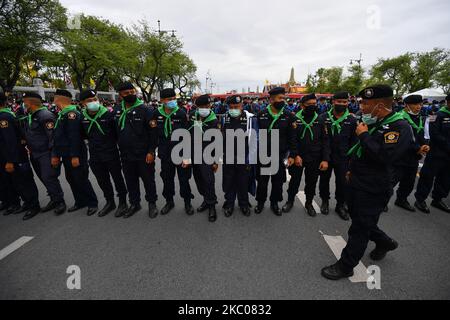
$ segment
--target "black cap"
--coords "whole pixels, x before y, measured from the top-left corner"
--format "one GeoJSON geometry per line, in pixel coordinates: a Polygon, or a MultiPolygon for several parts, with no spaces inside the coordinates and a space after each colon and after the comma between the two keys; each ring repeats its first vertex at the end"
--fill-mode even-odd
{"type": "Polygon", "coordinates": [[[362,90],[359,94],[359,96],[366,100],[378,99],[385,98],[393,98],[393,89],[388,85],[373,85],[362,90]]]}
{"type": "Polygon", "coordinates": [[[306,95],[301,98],[301,102],[302,104],[309,100],[315,100],[317,99],[315,93],[310,94],[306,95]]]}
{"type": "Polygon", "coordinates": [[[195,105],[198,107],[202,106],[206,106],[210,104],[211,102],[210,96],[208,95],[200,95],[195,101],[195,105]]]}
{"type": "Polygon", "coordinates": [[[286,94],[286,89],[283,87],[276,87],[272,89],[268,92],[270,96],[282,94],[286,94]]]}
{"type": "Polygon", "coordinates": [[[120,91],[131,90],[135,89],[134,85],[130,82],[123,82],[125,83],[121,83],[117,88],[117,91],[120,92],[120,91]]]}
{"type": "Polygon", "coordinates": [[[450,94],[448,95],[447,95],[445,100],[448,101],[450,101],[450,94]]]}
{"type": "Polygon", "coordinates": [[[423,99],[424,98],[420,95],[411,95],[407,97],[402,101],[407,104],[418,104],[422,103],[423,99]]]}
{"type": "Polygon", "coordinates": [[[0,103],[3,104],[7,101],[7,99],[6,95],[2,92],[0,92],[0,103]]]}
{"type": "Polygon", "coordinates": [[[93,90],[89,89],[87,90],[85,90],[80,93],[79,100],[82,101],[87,99],[90,98],[96,97],[96,93],[93,90]]]}
{"type": "Polygon", "coordinates": [[[172,88],[167,88],[162,90],[161,90],[160,94],[160,98],[163,99],[168,98],[172,98],[176,97],[176,93],[174,89],[172,88]]]}
{"type": "Polygon", "coordinates": [[[241,101],[243,101],[241,96],[237,95],[234,95],[229,97],[227,103],[230,104],[239,104],[243,102],[241,101]]]}
{"type": "Polygon", "coordinates": [[[62,96],[72,99],[72,95],[68,90],[62,89],[57,89],[55,93],[55,96],[62,96]]]}
{"type": "Polygon", "coordinates": [[[349,92],[343,91],[342,92],[338,92],[334,94],[333,98],[334,100],[339,99],[349,99],[350,95],[349,96],[349,92]]]}
{"type": "Polygon", "coordinates": [[[42,101],[42,97],[38,93],[32,92],[26,92],[28,93],[24,93],[22,98],[33,98],[38,99],[42,101]]]}

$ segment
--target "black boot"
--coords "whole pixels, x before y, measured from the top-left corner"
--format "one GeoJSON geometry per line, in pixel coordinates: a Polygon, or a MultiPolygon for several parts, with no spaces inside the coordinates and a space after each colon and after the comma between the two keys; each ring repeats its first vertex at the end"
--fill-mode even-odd
{"type": "Polygon", "coordinates": [[[430,214],[430,210],[425,201],[422,202],[416,201],[414,205],[418,210],[426,214],[430,214]]]}
{"type": "Polygon", "coordinates": [[[20,209],[22,207],[19,205],[12,205],[11,207],[10,205],[4,213],[4,216],[10,215],[14,213],[16,211],[20,209]]]}
{"type": "Polygon", "coordinates": [[[431,206],[435,208],[439,209],[445,212],[450,213],[450,207],[445,203],[441,200],[434,200],[431,202],[431,206]]]}
{"type": "Polygon", "coordinates": [[[240,209],[243,215],[247,217],[249,217],[251,214],[250,208],[248,207],[241,207],[240,209]]]}
{"type": "Polygon", "coordinates": [[[88,209],[86,213],[87,213],[87,216],[91,216],[95,214],[96,212],[97,214],[98,208],[96,207],[88,207],[88,209]]]}
{"type": "Polygon", "coordinates": [[[77,211],[86,207],[87,206],[80,206],[75,204],[75,205],[69,208],[68,211],[69,213],[77,211]]]}
{"type": "Polygon", "coordinates": [[[105,205],[101,211],[98,214],[99,217],[103,217],[105,216],[115,209],[116,209],[116,205],[114,201],[115,200],[107,200],[106,204],[105,205]]]}
{"type": "Polygon", "coordinates": [[[36,208],[32,208],[28,210],[27,210],[23,218],[24,221],[28,220],[34,217],[40,213],[41,211],[42,210],[38,207],[34,207],[36,208]]]}
{"type": "Polygon", "coordinates": [[[405,199],[398,199],[395,201],[395,205],[406,210],[411,212],[415,212],[416,211],[414,207],[410,205],[408,201],[405,199]]]}
{"type": "Polygon", "coordinates": [[[207,202],[203,202],[201,206],[197,209],[197,212],[202,213],[200,212],[205,212],[209,208],[208,204],[205,203],[207,202]]]}
{"type": "Polygon", "coordinates": [[[335,211],[339,216],[339,217],[345,221],[348,221],[350,218],[348,213],[346,209],[345,210],[345,206],[341,204],[337,204],[335,211]]]}
{"type": "Polygon", "coordinates": [[[15,215],[23,213],[27,211],[28,209],[25,205],[25,204],[23,205],[18,207],[18,209],[11,214],[14,214],[15,215]]]}
{"type": "Polygon", "coordinates": [[[156,218],[158,214],[158,210],[155,203],[149,203],[149,217],[152,219],[156,218]]]}
{"type": "Polygon", "coordinates": [[[160,215],[167,215],[175,206],[173,201],[167,201],[167,202],[163,208],[162,208],[160,213],[162,214],[160,215]]]}
{"type": "Polygon", "coordinates": [[[317,214],[316,211],[313,206],[312,201],[307,201],[305,204],[305,208],[308,215],[312,217],[316,217],[317,214]]]}
{"type": "Polygon", "coordinates": [[[327,199],[322,199],[321,207],[320,210],[321,208],[321,213],[324,215],[328,215],[329,213],[329,200],[327,199]]]}
{"type": "Polygon", "coordinates": [[[254,211],[256,215],[257,214],[261,214],[264,209],[264,202],[258,202],[257,206],[256,206],[254,211]]]}
{"type": "Polygon", "coordinates": [[[55,209],[57,207],[58,203],[52,200],[50,200],[50,202],[40,210],[42,211],[40,212],[45,213],[55,209]]]}
{"type": "Polygon", "coordinates": [[[1,202],[0,205],[0,211],[7,210],[8,206],[9,207],[7,203],[5,202],[1,202]]]}
{"type": "Polygon", "coordinates": [[[118,207],[115,213],[115,217],[117,217],[117,218],[121,217],[125,214],[128,209],[128,207],[125,199],[121,199],[120,198],[118,207]]]}
{"type": "Polygon", "coordinates": [[[192,216],[194,213],[194,209],[192,205],[190,200],[185,200],[185,211],[188,216],[192,216]]]}
{"type": "Polygon", "coordinates": [[[57,215],[58,216],[63,214],[64,212],[65,214],[66,209],[66,205],[64,201],[62,201],[58,203],[54,210],[55,215],[57,215]]]}
{"type": "Polygon", "coordinates": [[[226,207],[223,209],[225,217],[226,217],[228,218],[232,216],[234,209],[235,208],[230,207],[226,207]]]}
{"type": "Polygon", "coordinates": [[[208,218],[209,222],[215,222],[217,219],[217,215],[216,210],[214,205],[210,205],[212,206],[209,206],[209,211],[208,218]]]}
{"type": "Polygon", "coordinates": [[[354,274],[353,270],[345,270],[345,268],[339,263],[341,262],[338,262],[328,267],[323,268],[321,272],[321,275],[327,279],[332,280],[339,280],[344,278],[348,278],[354,275],[354,274]]]}
{"type": "Polygon", "coordinates": [[[370,258],[374,261],[379,261],[385,258],[386,254],[390,251],[393,251],[398,248],[398,244],[395,240],[391,239],[389,242],[381,245],[377,245],[375,249],[370,253],[370,258]]]}
{"type": "Polygon", "coordinates": [[[270,207],[272,212],[277,216],[282,216],[282,212],[277,202],[273,202],[270,207]]]}
{"type": "Polygon", "coordinates": [[[127,211],[126,210],[123,216],[124,219],[127,219],[133,216],[134,214],[142,209],[140,204],[136,204],[134,205],[130,205],[130,206],[127,211]]]}
{"type": "Polygon", "coordinates": [[[287,201],[285,205],[283,206],[282,211],[285,213],[287,213],[291,211],[294,205],[294,202],[292,201],[287,201]]]}

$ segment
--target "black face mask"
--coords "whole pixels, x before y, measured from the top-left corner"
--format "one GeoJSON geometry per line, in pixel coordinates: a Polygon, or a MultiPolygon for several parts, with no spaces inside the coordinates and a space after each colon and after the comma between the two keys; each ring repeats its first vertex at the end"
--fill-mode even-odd
{"type": "Polygon", "coordinates": [[[313,116],[314,114],[317,110],[317,106],[313,105],[315,106],[306,106],[303,112],[307,117],[309,116],[313,116]]]}
{"type": "Polygon", "coordinates": [[[334,110],[338,113],[342,113],[346,111],[347,110],[347,106],[345,105],[334,105],[334,110]]]}
{"type": "Polygon", "coordinates": [[[137,101],[137,96],[135,95],[130,95],[123,97],[123,99],[126,103],[133,104],[137,101]]]}
{"type": "Polygon", "coordinates": [[[280,101],[282,102],[277,102],[273,103],[273,107],[277,110],[279,110],[283,109],[284,106],[285,108],[285,101],[280,101]]]}

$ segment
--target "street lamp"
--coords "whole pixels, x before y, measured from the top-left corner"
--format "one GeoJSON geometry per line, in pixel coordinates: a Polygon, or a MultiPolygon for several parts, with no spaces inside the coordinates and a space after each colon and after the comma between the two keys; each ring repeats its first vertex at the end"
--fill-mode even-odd
{"type": "Polygon", "coordinates": [[[362,54],[360,54],[360,58],[358,59],[351,59],[350,61],[350,65],[353,65],[353,62],[356,62],[359,66],[360,68],[361,66],[361,62],[363,61],[362,56],[362,54]]]}

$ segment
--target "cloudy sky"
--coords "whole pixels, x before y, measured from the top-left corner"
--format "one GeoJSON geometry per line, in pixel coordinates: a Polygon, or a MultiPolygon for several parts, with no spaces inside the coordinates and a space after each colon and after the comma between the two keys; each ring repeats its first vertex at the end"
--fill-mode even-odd
{"type": "Polygon", "coordinates": [[[157,19],[161,20],[161,29],[176,29],[185,46],[185,50],[198,66],[198,77],[204,87],[206,74],[210,69],[211,77],[217,85],[214,92],[236,89],[240,91],[249,87],[253,90],[259,85],[262,90],[266,79],[274,84],[288,81],[291,66],[295,68],[297,81],[304,82],[309,71],[313,73],[318,67],[348,66],[350,60],[363,56],[363,66],[368,67],[382,57],[390,57],[410,51],[426,51],[436,47],[450,48],[450,1],[446,0],[342,0],[338,1],[326,0],[305,1],[301,0],[167,0],[160,1],[149,0],[60,0],[71,14],[84,13],[103,17],[120,24],[129,26],[141,19],[147,20],[157,28],[157,19]]]}

